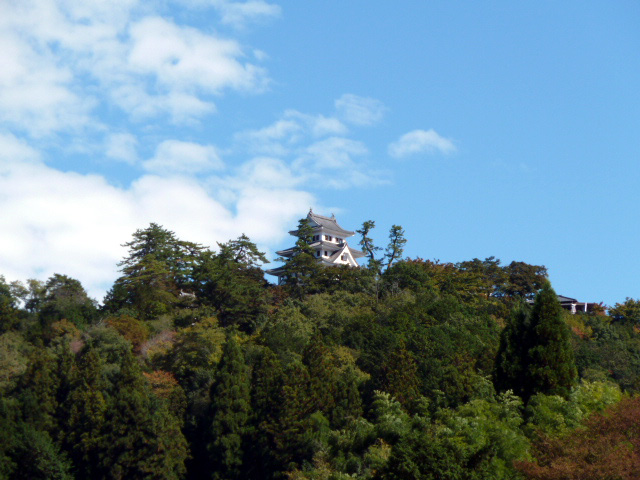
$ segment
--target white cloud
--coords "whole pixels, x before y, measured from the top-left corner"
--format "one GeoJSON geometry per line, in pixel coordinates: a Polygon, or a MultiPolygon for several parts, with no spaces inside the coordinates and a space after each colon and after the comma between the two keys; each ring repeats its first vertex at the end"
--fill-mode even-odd
{"type": "Polygon", "coordinates": [[[397,141],[390,144],[388,150],[389,154],[393,157],[398,158],[403,158],[412,155],[423,153],[431,154],[437,152],[445,154],[449,154],[455,152],[456,148],[453,142],[449,139],[442,137],[432,129],[427,131],[418,129],[407,133],[401,136],[397,141]]]}
{"type": "Polygon", "coordinates": [[[41,157],[40,152],[30,146],[25,142],[8,133],[0,133],[0,171],[7,169],[12,165],[37,162],[41,157]]]}
{"type": "Polygon", "coordinates": [[[127,253],[120,245],[129,240],[136,229],[145,227],[152,221],[174,231],[181,238],[211,246],[246,233],[254,241],[262,245],[273,245],[282,240],[291,226],[315,201],[308,192],[274,186],[270,188],[239,182],[234,186],[235,200],[233,206],[227,206],[212,197],[205,185],[194,179],[148,175],[137,180],[128,188],[113,187],[101,176],[62,172],[37,161],[38,153],[12,136],[0,136],[0,147],[7,147],[0,157],[0,243],[8,254],[0,257],[0,271],[8,280],[45,279],[54,273],[64,273],[80,280],[93,297],[101,298],[118,275],[116,263],[127,253]]]}
{"type": "MultiPolygon", "coordinates": [[[[260,157],[263,162],[263,157],[278,158],[290,165],[288,174],[293,175],[290,184],[303,185],[320,185],[330,188],[342,189],[354,186],[359,187],[387,183],[381,178],[387,173],[369,169],[363,159],[369,153],[364,143],[347,137],[349,128],[338,118],[319,114],[308,114],[291,109],[285,111],[280,119],[267,127],[238,133],[235,137],[236,146],[260,157]]],[[[351,98],[355,104],[360,100],[372,100],[353,96],[344,96],[340,99],[351,98]]]]}
{"type": "Polygon", "coordinates": [[[279,120],[268,126],[260,129],[241,132],[235,135],[234,140],[253,154],[277,156],[286,156],[297,141],[298,142],[303,132],[303,128],[301,124],[294,120],[284,118],[279,120]]]}
{"type": "MultiPolygon", "coordinates": [[[[246,60],[243,46],[235,40],[218,36],[157,16],[149,15],[150,9],[136,0],[105,2],[75,2],[67,0],[27,0],[20,2],[0,2],[0,51],[4,52],[0,71],[0,121],[33,136],[41,136],[71,129],[100,128],[100,122],[94,114],[97,106],[114,102],[135,120],[169,113],[175,123],[184,123],[215,112],[213,98],[229,90],[255,93],[264,91],[268,84],[267,72],[261,67],[246,60]]],[[[224,2],[218,7],[245,12],[247,16],[273,10],[259,2],[238,5],[224,2]]]]}
{"type": "Polygon", "coordinates": [[[178,173],[193,174],[222,169],[224,165],[220,157],[217,149],[213,146],[175,140],[166,140],[158,145],[155,155],[152,159],[148,160],[143,163],[144,168],[149,171],[159,173],[178,173]]]}
{"type": "Polygon", "coordinates": [[[128,64],[133,71],[144,75],[151,74],[159,86],[182,91],[198,90],[209,93],[219,93],[224,88],[231,88],[241,90],[253,90],[264,87],[264,70],[252,64],[242,64],[236,59],[242,56],[242,48],[236,41],[220,38],[205,34],[194,28],[181,26],[159,17],[148,17],[131,25],[130,32],[132,45],[128,58],[128,64]]]}
{"type": "Polygon", "coordinates": [[[241,166],[236,176],[236,180],[252,187],[271,188],[292,188],[300,185],[303,179],[299,176],[294,174],[289,166],[283,161],[279,159],[266,157],[257,157],[241,166]]]}
{"type": "Polygon", "coordinates": [[[312,138],[319,138],[331,135],[343,135],[347,133],[347,127],[336,118],[322,115],[310,115],[291,109],[284,112],[281,119],[268,126],[261,129],[240,132],[235,137],[236,142],[244,146],[250,153],[262,155],[277,156],[286,156],[299,149],[300,145],[312,138]]]}
{"type": "MultiPolygon", "coordinates": [[[[4,123],[20,130],[26,130],[35,136],[46,135],[54,131],[78,128],[89,123],[89,112],[94,105],[94,99],[90,97],[82,97],[73,92],[70,86],[73,82],[73,72],[68,68],[58,66],[51,55],[38,53],[18,37],[3,29],[0,33],[0,49],[2,56],[0,71],[0,122],[4,123]]],[[[0,9],[1,16],[4,9],[0,9]]]]}
{"type": "Polygon", "coordinates": [[[249,21],[254,21],[265,18],[273,18],[280,15],[282,9],[277,5],[268,3],[261,0],[252,0],[244,2],[233,2],[226,0],[212,0],[212,4],[219,9],[222,15],[222,22],[239,28],[249,21]]]}
{"type": "Polygon", "coordinates": [[[350,168],[354,166],[352,156],[360,156],[367,153],[367,149],[362,142],[340,137],[332,137],[327,139],[314,143],[307,148],[305,152],[309,155],[308,159],[312,159],[318,169],[330,169],[328,170],[350,168]]]}
{"type": "Polygon", "coordinates": [[[354,186],[359,187],[369,186],[384,183],[380,176],[381,172],[368,170],[364,163],[356,161],[354,157],[361,157],[369,153],[366,147],[362,142],[340,137],[331,137],[309,145],[293,164],[295,171],[302,175],[306,175],[307,179],[330,188],[343,189],[354,186]]]}
{"type": "Polygon", "coordinates": [[[372,98],[362,97],[352,94],[345,94],[335,101],[335,107],[340,117],[346,122],[357,125],[366,126],[378,123],[382,119],[386,109],[383,103],[378,100],[372,98]]]}
{"type": "Polygon", "coordinates": [[[138,155],[137,151],[138,141],[134,135],[127,133],[116,133],[108,136],[106,140],[106,156],[112,159],[132,164],[136,163],[138,159],[138,155]]]}

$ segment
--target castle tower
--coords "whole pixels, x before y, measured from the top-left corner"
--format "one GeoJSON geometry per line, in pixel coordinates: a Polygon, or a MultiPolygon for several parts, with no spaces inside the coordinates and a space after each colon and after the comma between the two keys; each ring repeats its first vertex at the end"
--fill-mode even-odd
{"type": "MultiPolygon", "coordinates": [[[[353,267],[359,267],[356,259],[366,256],[363,252],[352,248],[347,244],[346,239],[355,235],[355,232],[343,229],[338,223],[334,215],[328,217],[316,214],[310,209],[307,218],[313,232],[311,247],[314,251],[314,256],[322,265],[331,266],[347,265],[353,267]]],[[[267,273],[278,277],[278,284],[282,283],[284,274],[283,267],[266,270],[267,273]]],[[[295,246],[275,253],[286,259],[291,258],[295,253],[295,246]]],[[[293,230],[289,232],[292,236],[297,236],[297,230],[293,230]]]]}

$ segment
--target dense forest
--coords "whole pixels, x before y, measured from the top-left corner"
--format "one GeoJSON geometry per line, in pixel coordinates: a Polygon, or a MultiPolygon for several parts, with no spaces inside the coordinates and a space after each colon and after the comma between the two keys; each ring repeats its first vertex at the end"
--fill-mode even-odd
{"type": "Polygon", "coordinates": [[[544,267],[516,261],[504,266],[494,257],[453,263],[403,258],[404,231],[393,225],[386,251],[369,238],[375,223],[369,220],[358,231],[368,264],[361,268],[323,267],[311,256],[308,224],[300,220],[295,254],[285,265],[288,275],[283,286],[267,283],[262,268],[267,259],[245,235],[218,246],[215,251],[182,239],[156,223],[135,232],[119,265],[121,274],[100,305],[90,298],[79,281],[62,274],[24,283],[0,277],[0,479],[286,479],[297,480],[390,479],[640,479],[640,301],[629,299],[622,304],[573,315],[561,308],[544,267]]]}

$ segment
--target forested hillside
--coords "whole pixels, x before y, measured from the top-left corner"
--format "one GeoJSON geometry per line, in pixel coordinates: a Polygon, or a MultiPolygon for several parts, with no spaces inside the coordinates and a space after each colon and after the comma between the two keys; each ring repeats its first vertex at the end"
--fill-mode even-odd
{"type": "Polygon", "coordinates": [[[494,257],[451,264],[419,259],[403,259],[404,231],[394,225],[386,252],[373,245],[369,234],[375,223],[367,221],[359,231],[368,260],[364,268],[320,267],[309,253],[302,233],[296,245],[298,252],[287,264],[288,280],[280,287],[266,282],[262,271],[266,258],[245,235],[209,250],[155,224],[134,233],[120,266],[121,275],[100,305],[89,297],[80,282],[63,274],[23,283],[0,277],[0,478],[13,479],[453,479],[640,479],[640,401],[634,396],[640,388],[640,302],[630,299],[609,309],[574,315],[561,309],[544,267],[516,261],[504,266],[494,257]]]}

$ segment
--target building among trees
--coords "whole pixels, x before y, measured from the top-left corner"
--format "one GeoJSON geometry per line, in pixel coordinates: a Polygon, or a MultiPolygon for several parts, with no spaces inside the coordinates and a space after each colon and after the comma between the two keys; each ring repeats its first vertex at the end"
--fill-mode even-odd
{"type": "MultiPolygon", "coordinates": [[[[276,252],[283,260],[287,261],[300,254],[301,250],[299,245],[300,241],[307,244],[308,251],[321,265],[330,266],[336,266],[345,265],[353,267],[359,267],[356,260],[365,256],[364,252],[351,248],[345,239],[354,236],[355,232],[343,229],[338,223],[334,215],[328,217],[316,214],[310,209],[306,218],[297,229],[289,232],[292,236],[299,237],[296,246],[276,252]]],[[[268,274],[277,276],[279,284],[283,283],[287,274],[286,265],[277,268],[266,270],[268,274]]]]}

